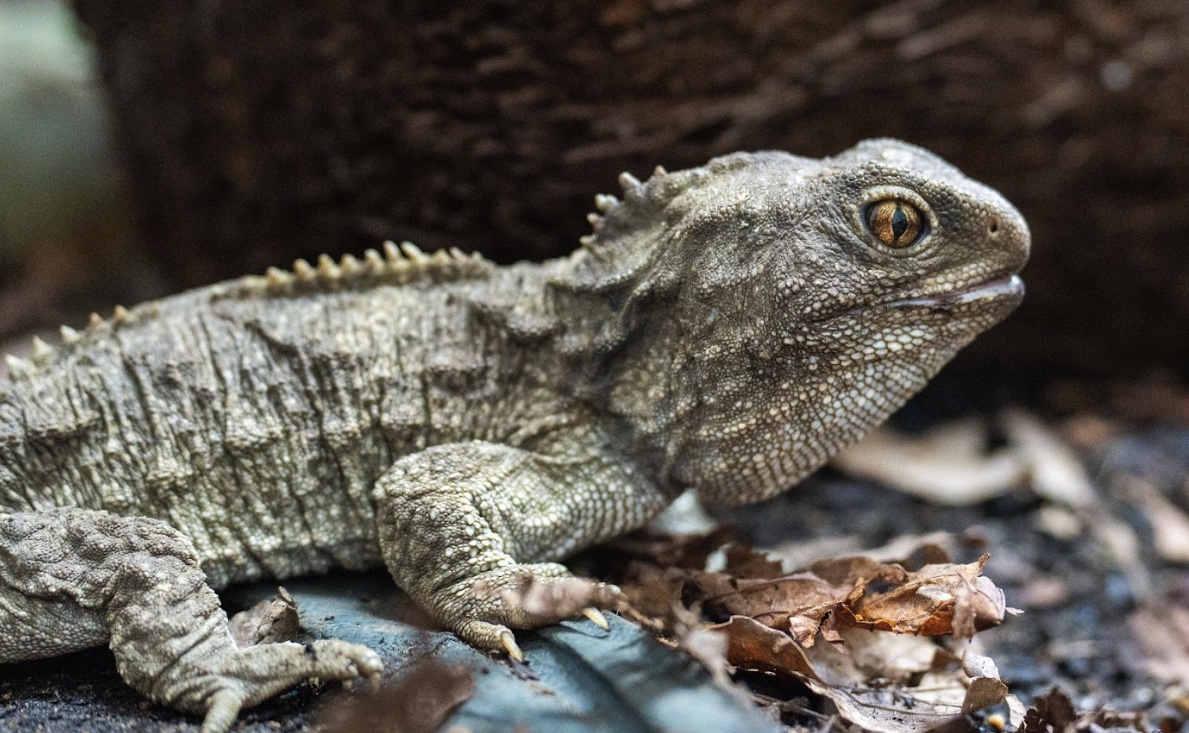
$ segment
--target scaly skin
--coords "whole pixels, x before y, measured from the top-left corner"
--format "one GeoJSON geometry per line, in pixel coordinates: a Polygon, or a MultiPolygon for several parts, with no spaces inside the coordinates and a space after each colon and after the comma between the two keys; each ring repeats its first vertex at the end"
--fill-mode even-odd
{"type": "Polygon", "coordinates": [[[205,716],[204,731],[225,731],[239,711],[310,676],[335,679],[380,675],[380,659],[366,648],[336,640],[235,649],[213,589],[232,582],[386,564],[395,581],[446,627],[479,648],[516,650],[510,629],[549,625],[582,609],[614,606],[616,589],[573,578],[558,560],[583,547],[641,526],[690,486],[708,503],[750,503],[785,490],[895,410],[965,344],[1013,310],[1023,293],[1015,274],[1028,258],[1028,231],[1018,212],[1001,197],[921,149],[879,139],[819,162],[778,153],[738,154],[642,183],[624,175],[624,201],[600,196],[594,232],[568,259],[505,268],[455,253],[388,252],[224,283],[118,313],[53,350],[39,344],[34,362],[12,361],[12,380],[0,386],[0,663],[47,656],[108,642],[126,681],[155,701],[205,716]]]}

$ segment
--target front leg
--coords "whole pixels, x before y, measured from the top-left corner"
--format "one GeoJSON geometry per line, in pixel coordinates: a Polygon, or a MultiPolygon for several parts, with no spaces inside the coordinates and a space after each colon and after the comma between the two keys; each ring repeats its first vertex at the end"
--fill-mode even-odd
{"type": "Polygon", "coordinates": [[[547,445],[530,450],[482,441],[438,445],[397,461],[376,485],[378,533],[384,560],[395,581],[438,621],[472,645],[489,650],[505,649],[520,657],[510,628],[536,628],[571,617],[584,607],[609,608],[617,601],[618,588],[575,578],[563,565],[553,562],[581,548],[642,526],[672,500],[631,464],[613,452],[602,437],[591,430],[572,430],[556,435],[547,445]],[[524,602],[529,594],[544,602],[524,602]]]}

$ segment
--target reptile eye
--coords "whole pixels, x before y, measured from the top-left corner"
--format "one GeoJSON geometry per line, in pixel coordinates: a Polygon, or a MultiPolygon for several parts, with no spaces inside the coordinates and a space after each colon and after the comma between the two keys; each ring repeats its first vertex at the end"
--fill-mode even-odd
{"type": "Polygon", "coordinates": [[[889,199],[874,203],[868,207],[866,217],[868,229],[884,246],[897,249],[908,247],[920,238],[922,231],[922,214],[913,204],[901,200],[889,199]]]}

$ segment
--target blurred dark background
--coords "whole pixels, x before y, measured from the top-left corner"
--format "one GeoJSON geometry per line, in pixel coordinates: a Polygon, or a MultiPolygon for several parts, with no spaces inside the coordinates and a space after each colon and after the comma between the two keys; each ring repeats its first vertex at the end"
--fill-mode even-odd
{"type": "MultiPolygon", "coordinates": [[[[325,253],[358,252],[388,238],[480,250],[501,261],[555,256],[573,249],[597,191],[616,192],[615,175],[625,169],[643,178],[657,163],[676,170],[733,150],[777,148],[813,157],[837,152],[868,136],[893,136],[928,147],[1001,191],[1023,210],[1034,231],[1034,257],[1024,276],[1031,290],[1021,310],[962,357],[966,368],[1071,375],[1185,375],[1189,343],[1189,4],[1182,0],[1028,2],[1024,0],[917,0],[815,3],[783,0],[569,0],[552,3],[475,0],[463,4],[358,0],[310,3],[74,0],[82,34],[93,46],[124,181],[126,229],[93,215],[82,229],[51,239],[85,244],[83,257],[58,278],[58,294],[85,286],[135,299],[325,253]]],[[[9,289],[24,287],[46,248],[43,240],[26,250],[8,247],[3,273],[9,289]]],[[[11,318],[0,319],[0,330],[45,325],[11,318]]],[[[44,0],[0,0],[0,8],[44,4],[44,0]]]]}

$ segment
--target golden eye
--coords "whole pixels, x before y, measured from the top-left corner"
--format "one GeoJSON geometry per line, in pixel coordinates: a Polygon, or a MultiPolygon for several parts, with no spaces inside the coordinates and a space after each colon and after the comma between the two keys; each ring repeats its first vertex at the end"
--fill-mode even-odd
{"type": "Polygon", "coordinates": [[[868,207],[866,217],[868,228],[875,238],[888,247],[899,249],[910,246],[920,238],[922,231],[922,216],[920,211],[910,203],[900,200],[890,199],[877,202],[868,207]]]}

